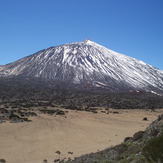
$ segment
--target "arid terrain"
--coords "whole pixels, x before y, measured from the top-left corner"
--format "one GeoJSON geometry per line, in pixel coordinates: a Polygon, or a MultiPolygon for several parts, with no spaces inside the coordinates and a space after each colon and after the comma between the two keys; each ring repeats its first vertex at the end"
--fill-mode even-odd
{"type": "MultiPolygon", "coordinates": [[[[102,107],[97,109],[97,113],[90,112],[86,111],[82,111],[72,110],[61,108],[56,108],[64,111],[65,115],[54,115],[46,114],[37,110],[35,112],[38,116],[29,117],[30,122],[25,121],[17,123],[10,123],[10,121],[6,121],[5,123],[0,123],[0,158],[5,159],[7,163],[41,163],[45,159],[52,163],[55,159],[62,158],[72,158],[80,156],[87,153],[96,152],[102,150],[111,146],[117,145],[123,141],[125,137],[132,136],[136,132],[143,130],[154,120],[160,115],[163,110],[157,109],[153,111],[149,110],[142,110],[138,109],[130,110],[112,110],[111,114],[102,107]],[[142,120],[147,116],[147,120],[142,120]]],[[[50,106],[48,109],[52,109],[50,106]]]]}

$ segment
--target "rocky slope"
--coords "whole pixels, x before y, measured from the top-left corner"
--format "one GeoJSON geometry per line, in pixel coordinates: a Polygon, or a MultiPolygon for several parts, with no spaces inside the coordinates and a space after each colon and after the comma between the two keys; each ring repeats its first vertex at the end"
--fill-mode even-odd
{"type": "Polygon", "coordinates": [[[79,85],[74,84],[68,85],[64,83],[58,82],[54,82],[50,80],[45,81],[45,80],[38,78],[26,78],[16,76],[18,77],[13,77],[1,78],[0,83],[0,99],[4,102],[8,102],[17,103],[18,107],[21,102],[24,101],[24,103],[32,103],[30,104],[36,103],[41,100],[42,101],[50,101],[56,104],[60,105],[83,106],[90,106],[88,107],[97,106],[105,106],[118,109],[148,109],[163,108],[163,96],[159,96],[155,94],[148,92],[143,91],[121,92],[117,93],[113,92],[109,92],[109,91],[103,88],[97,87],[91,87],[83,86],[79,87],[79,85]]]}

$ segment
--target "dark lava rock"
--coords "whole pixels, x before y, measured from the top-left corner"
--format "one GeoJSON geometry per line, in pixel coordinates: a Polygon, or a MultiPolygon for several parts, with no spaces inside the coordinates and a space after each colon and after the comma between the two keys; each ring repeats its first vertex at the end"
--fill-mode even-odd
{"type": "Polygon", "coordinates": [[[147,117],[145,117],[144,116],[143,121],[148,121],[147,117]]]}

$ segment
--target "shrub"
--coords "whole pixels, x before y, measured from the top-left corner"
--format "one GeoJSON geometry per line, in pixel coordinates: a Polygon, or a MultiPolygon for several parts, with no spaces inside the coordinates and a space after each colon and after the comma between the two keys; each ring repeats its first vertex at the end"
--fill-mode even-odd
{"type": "Polygon", "coordinates": [[[128,140],[132,140],[132,137],[126,137],[124,140],[124,142],[127,142],[128,140]]]}
{"type": "Polygon", "coordinates": [[[61,160],[59,159],[55,159],[54,162],[55,163],[55,162],[59,162],[61,160]]]}
{"type": "Polygon", "coordinates": [[[6,163],[6,160],[4,159],[0,159],[0,163],[6,163]]]}
{"type": "Polygon", "coordinates": [[[146,158],[149,162],[154,162],[152,161],[157,162],[163,162],[163,133],[158,137],[151,138],[143,148],[142,153],[146,158]]]}
{"type": "Polygon", "coordinates": [[[45,159],[44,158],[43,163],[47,163],[49,162],[45,159]]]}
{"type": "Polygon", "coordinates": [[[57,115],[65,115],[65,112],[61,110],[58,110],[56,114],[57,115]]]}
{"type": "Polygon", "coordinates": [[[61,154],[61,152],[59,151],[57,151],[54,153],[61,154]]]}
{"type": "Polygon", "coordinates": [[[133,135],[133,139],[134,141],[138,140],[142,138],[145,132],[144,131],[140,131],[138,132],[133,135]]]}
{"type": "Polygon", "coordinates": [[[163,114],[161,114],[160,116],[159,114],[158,121],[163,120],[163,114]]]}
{"type": "Polygon", "coordinates": [[[127,150],[128,146],[127,148],[127,145],[122,143],[123,144],[117,145],[115,146],[115,150],[120,154],[127,150]]]}

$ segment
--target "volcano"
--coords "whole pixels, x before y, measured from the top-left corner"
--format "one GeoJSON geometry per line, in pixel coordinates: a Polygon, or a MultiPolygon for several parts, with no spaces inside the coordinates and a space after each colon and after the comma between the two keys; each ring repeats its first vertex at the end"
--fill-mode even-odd
{"type": "Polygon", "coordinates": [[[159,92],[163,92],[163,71],[160,70],[152,66],[134,58],[124,55],[108,49],[88,39],[81,42],[76,42],[62,45],[48,48],[9,64],[0,67],[0,76],[3,77],[17,76],[32,77],[51,80],[52,81],[57,81],[70,84],[81,85],[86,83],[94,87],[101,87],[110,90],[118,91],[123,90],[138,90],[159,92]]]}

